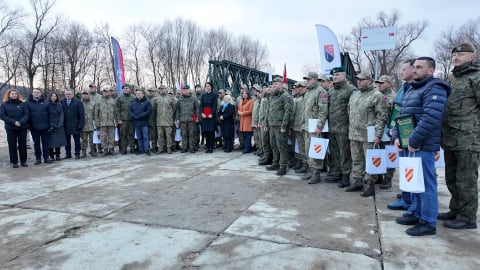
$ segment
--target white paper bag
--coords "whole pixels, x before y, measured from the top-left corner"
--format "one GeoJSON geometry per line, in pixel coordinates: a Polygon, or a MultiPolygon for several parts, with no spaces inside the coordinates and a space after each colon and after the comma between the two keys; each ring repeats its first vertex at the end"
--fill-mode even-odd
{"type": "Polygon", "coordinates": [[[119,136],[118,129],[116,126],[114,132],[115,136],[114,134],[114,139],[115,143],[117,141],[119,141],[119,136]]]}
{"type": "Polygon", "coordinates": [[[295,141],[294,152],[298,154],[299,153],[299,149],[298,140],[296,139],[295,141]]]}
{"type": "MultiPolygon", "coordinates": [[[[368,126],[367,129],[367,141],[369,142],[373,142],[375,137],[375,127],[373,126],[368,126]]],[[[390,142],[391,140],[391,139],[386,133],[386,129],[384,129],[383,136],[382,134],[381,141],[390,142]]]]}
{"type": "Polygon", "coordinates": [[[436,152],[435,159],[435,168],[445,168],[444,154],[444,150],[441,148],[440,147],[440,151],[436,152]]]}
{"type": "Polygon", "coordinates": [[[180,128],[177,128],[175,134],[175,141],[178,142],[182,141],[181,130],[180,128]]]}
{"type": "Polygon", "coordinates": [[[399,185],[400,189],[406,192],[417,193],[421,193],[425,191],[423,172],[422,161],[420,157],[399,157],[399,185]]]}
{"type": "MultiPolygon", "coordinates": [[[[315,133],[315,132],[317,125],[318,119],[308,119],[308,132],[311,133],[315,133]]],[[[322,129],[322,132],[328,132],[328,119],[327,119],[322,129]]]]}
{"type": "Polygon", "coordinates": [[[374,175],[375,174],[385,174],[387,169],[386,164],[386,153],[385,149],[367,149],[366,158],[366,173],[374,175]]]}
{"type": "Polygon", "coordinates": [[[387,145],[385,146],[386,156],[386,167],[389,168],[398,168],[399,155],[398,151],[395,146],[391,145],[387,145]]]}
{"type": "Polygon", "coordinates": [[[94,130],[93,133],[92,138],[93,140],[93,144],[101,144],[101,136],[100,131],[96,130],[94,130]]]}
{"type": "Polygon", "coordinates": [[[315,137],[311,137],[310,139],[309,152],[309,157],[315,159],[324,159],[327,151],[329,140],[330,139],[319,138],[315,137]]]}

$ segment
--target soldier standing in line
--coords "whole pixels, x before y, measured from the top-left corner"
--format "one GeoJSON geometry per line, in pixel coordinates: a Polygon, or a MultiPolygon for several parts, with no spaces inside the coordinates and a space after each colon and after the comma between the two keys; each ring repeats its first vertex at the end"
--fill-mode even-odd
{"type": "Polygon", "coordinates": [[[116,103],[118,114],[118,128],[120,140],[119,145],[119,150],[121,154],[127,154],[127,146],[130,146],[130,153],[135,153],[135,142],[134,136],[135,132],[134,129],[133,122],[129,115],[129,110],[131,103],[135,98],[130,92],[130,86],[126,84],[122,86],[122,95],[116,99],[116,103]]]}
{"type": "Polygon", "coordinates": [[[160,148],[159,154],[167,152],[168,154],[172,154],[173,141],[172,132],[174,124],[175,114],[175,98],[171,95],[167,94],[165,85],[160,85],[159,89],[159,95],[152,100],[153,112],[157,116],[155,117],[156,121],[155,125],[157,128],[158,140],[159,150],[160,148]]]}
{"type": "MultiPolygon", "coordinates": [[[[156,115],[154,112],[150,115],[149,120],[149,137],[151,145],[150,150],[152,153],[156,153],[159,151],[159,147],[157,143],[158,139],[158,136],[156,122],[156,115]]],[[[158,94],[157,89],[153,88],[149,88],[147,91],[147,95],[146,96],[149,102],[153,105],[153,101],[156,96],[158,96],[158,94]]],[[[165,151],[165,149],[161,149],[160,151],[165,151]]],[[[166,87],[164,86],[164,91],[166,87]]],[[[138,138],[138,133],[137,136],[138,138]]]]}
{"type": "Polygon", "coordinates": [[[194,124],[199,124],[198,115],[199,109],[198,102],[194,96],[192,96],[191,91],[189,85],[185,85],[183,88],[184,92],[182,97],[179,99],[175,114],[176,118],[176,122],[180,124],[182,139],[182,148],[181,153],[186,153],[184,152],[190,151],[190,153],[195,153],[195,143],[194,124]]]}
{"type": "MultiPolygon", "coordinates": [[[[95,103],[100,101],[102,97],[102,95],[97,92],[97,89],[94,83],[93,82],[88,86],[89,88],[89,96],[91,101],[95,102],[95,103]]],[[[94,144],[93,146],[94,152],[103,153],[103,149],[101,144],[96,145],[94,144]],[[98,146],[98,150],[97,148],[98,146]]]]}
{"type": "Polygon", "coordinates": [[[253,130],[254,142],[257,148],[257,150],[254,154],[258,155],[262,149],[262,145],[261,140],[260,131],[258,127],[259,117],[259,112],[260,108],[261,98],[262,87],[257,84],[255,84],[251,87],[254,91],[254,95],[256,98],[254,102],[254,105],[252,115],[252,123],[251,125],[253,130]]]}
{"type": "MultiPolygon", "coordinates": [[[[388,100],[388,106],[389,109],[386,115],[390,116],[393,106],[395,98],[395,93],[393,89],[393,81],[391,77],[387,75],[383,75],[375,82],[380,93],[382,93],[388,100]]],[[[387,173],[383,175],[378,175],[378,177],[382,177],[382,184],[379,189],[388,189],[392,187],[392,179],[395,172],[395,168],[387,168],[387,173]]],[[[381,142],[381,147],[383,150],[388,143],[381,142]]],[[[393,141],[392,144],[393,146],[393,141]]]]}
{"type": "Polygon", "coordinates": [[[307,155],[305,147],[305,131],[306,125],[304,109],[305,105],[305,101],[304,96],[306,92],[306,83],[302,81],[297,83],[295,90],[296,90],[296,96],[294,99],[294,107],[292,116],[293,122],[293,132],[295,132],[296,142],[298,146],[299,154],[298,152],[297,158],[298,162],[294,168],[296,173],[306,173],[308,168],[308,164],[307,155]]]}
{"type": "Polygon", "coordinates": [[[467,42],[452,49],[453,76],[452,93],[448,99],[444,119],[442,131],[443,131],[442,145],[444,149],[446,183],[451,196],[449,207],[449,212],[438,214],[438,219],[444,220],[444,226],[453,229],[477,229],[478,195],[478,155],[480,151],[480,140],[479,136],[480,128],[479,116],[480,112],[480,65],[475,59],[475,51],[473,46],[467,42]]]}
{"type": "Polygon", "coordinates": [[[328,90],[329,96],[329,109],[328,113],[329,125],[329,146],[331,161],[331,171],[332,175],[325,180],[328,182],[333,182],[342,181],[337,185],[342,188],[346,187],[350,185],[350,180],[349,176],[351,171],[352,162],[351,158],[350,143],[348,136],[349,117],[348,112],[348,105],[350,97],[354,91],[354,87],[346,82],[346,73],[344,67],[338,67],[331,70],[331,74],[333,75],[333,87],[328,90]]]}
{"type": "Polygon", "coordinates": [[[367,197],[374,195],[375,191],[374,183],[375,179],[372,175],[365,174],[366,161],[365,161],[367,149],[371,149],[375,145],[379,145],[384,131],[388,116],[388,100],[379,92],[374,88],[371,73],[363,71],[356,76],[358,84],[358,91],[355,91],[350,97],[348,110],[349,114],[349,136],[351,147],[353,184],[344,190],[350,192],[364,189],[360,196],[367,197]],[[368,142],[367,137],[367,126],[375,126],[375,135],[374,142],[368,142]]]}
{"type": "Polygon", "coordinates": [[[95,144],[94,146],[93,141],[94,121],[93,123],[94,115],[94,111],[96,102],[90,97],[89,91],[83,89],[82,93],[82,97],[81,101],[84,107],[85,117],[85,124],[82,130],[81,135],[81,150],[82,148],[81,158],[86,158],[86,151],[89,145],[90,146],[90,150],[89,154],[94,157],[98,156],[95,150],[95,144]]]}
{"type": "Polygon", "coordinates": [[[269,132],[273,156],[272,165],[268,166],[266,170],[277,170],[277,175],[285,175],[287,171],[288,159],[288,129],[293,108],[293,101],[287,92],[283,91],[283,81],[282,77],[276,77],[273,81],[272,89],[273,90],[270,96],[269,106],[267,116],[267,129],[269,132]]]}
{"type": "MultiPolygon", "coordinates": [[[[310,133],[307,126],[305,133],[305,148],[309,150],[310,142],[312,137],[322,137],[322,130],[328,115],[328,92],[320,86],[318,82],[318,74],[314,72],[309,72],[307,76],[303,78],[307,81],[307,87],[308,91],[305,93],[304,100],[305,104],[304,107],[304,118],[307,123],[311,119],[318,119],[316,126],[315,132],[310,133]]],[[[318,159],[308,158],[308,164],[310,168],[310,172],[301,179],[304,180],[309,180],[308,184],[316,184],[322,181],[320,174],[323,167],[323,160],[318,159]]]]}
{"type": "Polygon", "coordinates": [[[104,156],[111,155],[115,155],[114,148],[115,128],[117,124],[117,110],[116,101],[112,98],[111,94],[116,90],[113,86],[109,92],[108,88],[103,90],[103,95],[101,100],[95,104],[94,108],[95,108],[94,118],[96,129],[99,129],[101,134],[101,141],[104,148],[104,156]]]}
{"type": "Polygon", "coordinates": [[[267,122],[267,117],[269,106],[271,87],[266,85],[261,88],[263,88],[262,97],[260,105],[259,118],[259,122],[258,124],[261,131],[261,137],[263,149],[263,156],[259,160],[259,165],[268,165],[272,164],[273,155],[271,146],[270,139],[267,122]]]}

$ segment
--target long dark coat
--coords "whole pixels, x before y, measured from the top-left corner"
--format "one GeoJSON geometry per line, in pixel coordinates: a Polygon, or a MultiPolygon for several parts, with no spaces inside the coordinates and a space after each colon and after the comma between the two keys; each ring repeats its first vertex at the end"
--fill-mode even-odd
{"type": "Polygon", "coordinates": [[[201,97],[200,104],[200,111],[199,113],[201,117],[202,113],[203,112],[204,112],[206,108],[210,108],[212,114],[212,118],[201,118],[201,123],[202,131],[211,132],[215,131],[217,126],[217,102],[218,98],[216,94],[212,92],[208,93],[204,93],[201,97]]]}
{"type": "Polygon", "coordinates": [[[61,102],[64,113],[64,127],[66,135],[80,135],[80,134],[85,122],[85,118],[84,107],[82,103],[77,98],[72,98],[70,105],[68,107],[67,104],[66,99],[62,100],[61,102]]]}
{"type": "Polygon", "coordinates": [[[225,110],[223,106],[218,107],[220,108],[220,116],[223,116],[223,120],[221,120],[221,127],[222,137],[227,138],[234,138],[234,133],[235,127],[234,129],[234,124],[235,106],[229,103],[225,108],[225,110]]]}
{"type": "Polygon", "coordinates": [[[49,104],[49,119],[50,123],[49,146],[50,148],[54,148],[61,147],[66,145],[66,139],[64,127],[64,114],[61,102],[50,103],[49,104]]]}

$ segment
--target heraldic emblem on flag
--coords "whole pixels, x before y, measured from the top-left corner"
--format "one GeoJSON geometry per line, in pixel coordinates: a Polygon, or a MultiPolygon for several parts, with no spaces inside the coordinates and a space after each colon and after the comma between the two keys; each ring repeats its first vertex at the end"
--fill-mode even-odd
{"type": "Polygon", "coordinates": [[[334,53],[335,53],[333,44],[329,44],[331,45],[324,45],[324,51],[325,59],[328,61],[326,62],[331,62],[333,61],[335,57],[334,53]]]}

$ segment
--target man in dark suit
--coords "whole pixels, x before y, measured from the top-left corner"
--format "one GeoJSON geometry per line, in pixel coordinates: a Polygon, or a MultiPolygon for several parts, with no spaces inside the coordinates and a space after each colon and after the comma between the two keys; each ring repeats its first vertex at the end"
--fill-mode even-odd
{"type": "Polygon", "coordinates": [[[62,106],[64,113],[64,126],[65,132],[67,139],[67,143],[65,147],[66,153],[65,159],[71,158],[71,136],[73,136],[75,147],[75,158],[80,160],[80,152],[81,148],[80,139],[80,135],[85,122],[85,117],[83,104],[78,99],[74,98],[73,90],[69,89],[65,89],[65,98],[62,102],[62,106]]]}

